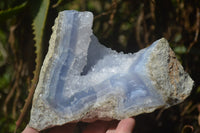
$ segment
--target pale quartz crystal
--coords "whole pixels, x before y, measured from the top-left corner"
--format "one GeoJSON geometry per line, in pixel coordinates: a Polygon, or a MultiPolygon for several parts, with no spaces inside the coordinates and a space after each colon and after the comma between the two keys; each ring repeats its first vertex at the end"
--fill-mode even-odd
{"type": "Polygon", "coordinates": [[[176,58],[167,41],[163,38],[154,42],[152,45],[134,54],[125,54],[121,52],[119,53],[100,44],[97,39],[93,34],[91,29],[93,21],[93,16],[91,12],[65,11],[59,13],[58,17],[56,18],[52,36],[51,36],[49,49],[41,69],[39,80],[34,96],[29,125],[30,126],[40,131],[41,130],[58,125],[62,125],[66,123],[82,121],[90,121],[99,119],[104,120],[118,119],[118,120],[138,115],[138,114],[151,112],[158,108],[165,108],[182,102],[190,93],[193,85],[193,81],[186,72],[184,72],[183,68],[176,58]]]}

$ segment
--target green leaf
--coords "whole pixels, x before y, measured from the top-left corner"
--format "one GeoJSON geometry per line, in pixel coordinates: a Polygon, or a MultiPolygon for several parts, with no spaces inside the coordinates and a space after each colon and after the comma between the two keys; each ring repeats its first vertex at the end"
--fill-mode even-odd
{"type": "Polygon", "coordinates": [[[35,40],[36,54],[36,66],[34,76],[39,76],[39,73],[42,62],[42,46],[44,30],[47,17],[48,11],[50,0],[35,0],[37,1],[32,1],[33,5],[32,8],[33,8],[32,12],[33,10],[33,15],[34,17],[32,25],[33,27],[34,32],[32,33],[35,35],[34,40],[35,40]]]}
{"type": "Polygon", "coordinates": [[[33,22],[32,24],[34,32],[33,31],[34,36],[36,51],[36,65],[34,73],[34,78],[33,76],[31,87],[30,85],[29,91],[28,98],[27,96],[26,102],[18,119],[16,123],[15,133],[19,127],[20,126],[25,115],[31,102],[34,93],[35,87],[36,83],[37,84],[39,76],[40,69],[42,64],[42,47],[44,30],[47,17],[49,5],[50,4],[50,0],[33,0],[30,2],[31,8],[31,9],[33,17],[33,22]]]}
{"type": "Polygon", "coordinates": [[[196,92],[199,93],[200,93],[200,86],[198,87],[196,92]]]}
{"type": "Polygon", "coordinates": [[[52,6],[54,8],[60,5],[64,0],[58,0],[57,3],[52,6]]]}
{"type": "Polygon", "coordinates": [[[1,91],[5,91],[5,87],[6,89],[9,85],[11,81],[12,73],[13,75],[13,70],[11,66],[7,66],[9,67],[6,67],[6,69],[4,73],[0,76],[0,89],[1,91]]]}
{"type": "Polygon", "coordinates": [[[0,40],[3,45],[7,43],[7,37],[6,32],[1,29],[0,30],[0,40]]]}
{"type": "Polygon", "coordinates": [[[181,46],[176,46],[174,49],[175,53],[180,54],[185,54],[187,51],[186,47],[183,45],[179,45],[181,46]]]}
{"type": "Polygon", "coordinates": [[[7,9],[8,10],[4,10],[0,11],[0,19],[1,21],[9,18],[13,16],[14,15],[18,14],[19,13],[26,7],[27,3],[28,2],[25,2],[15,7],[7,9]]]}
{"type": "Polygon", "coordinates": [[[175,43],[179,42],[182,38],[182,36],[179,32],[178,34],[175,34],[174,41],[175,43]]]}

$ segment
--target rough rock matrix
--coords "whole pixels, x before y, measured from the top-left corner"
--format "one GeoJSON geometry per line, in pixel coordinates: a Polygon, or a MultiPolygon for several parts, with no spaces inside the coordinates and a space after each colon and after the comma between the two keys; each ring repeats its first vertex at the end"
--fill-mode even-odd
{"type": "Polygon", "coordinates": [[[117,52],[100,44],[92,32],[93,15],[89,12],[65,11],[59,13],[58,17],[56,18],[55,23],[50,41],[49,49],[41,69],[39,80],[34,96],[29,125],[39,131],[53,126],[60,125],[71,122],[84,121],[88,121],[96,119],[101,119],[105,120],[114,119],[121,119],[137,115],[143,113],[151,112],[158,108],[165,108],[182,102],[190,93],[193,85],[193,81],[183,68],[176,58],[174,53],[169,46],[167,40],[163,38],[154,42],[152,45],[136,53],[132,54],[117,53],[117,52]]]}

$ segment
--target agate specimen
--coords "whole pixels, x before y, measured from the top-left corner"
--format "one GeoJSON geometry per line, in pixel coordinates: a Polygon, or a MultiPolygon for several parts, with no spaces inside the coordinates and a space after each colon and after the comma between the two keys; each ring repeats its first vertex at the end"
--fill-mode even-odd
{"type": "Polygon", "coordinates": [[[90,12],[64,11],[59,13],[58,17],[56,18],[55,23],[50,41],[49,49],[41,69],[39,80],[34,96],[29,126],[30,126],[38,130],[42,130],[54,126],[72,122],[87,121],[98,119],[106,120],[115,119],[121,119],[137,115],[143,113],[151,112],[158,108],[165,108],[180,103],[189,95],[193,85],[193,81],[188,74],[184,72],[183,68],[176,58],[174,53],[169,46],[167,40],[163,38],[154,42],[152,45],[134,54],[125,54],[121,52],[119,53],[100,44],[92,32],[93,14],[90,12]]]}

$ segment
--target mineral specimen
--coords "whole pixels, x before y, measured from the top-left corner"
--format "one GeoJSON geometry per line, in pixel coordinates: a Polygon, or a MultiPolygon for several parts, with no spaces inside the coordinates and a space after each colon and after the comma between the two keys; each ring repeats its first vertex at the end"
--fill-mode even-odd
{"type": "Polygon", "coordinates": [[[38,130],[42,130],[56,125],[60,125],[71,122],[84,121],[88,121],[98,119],[108,120],[111,119],[121,119],[137,115],[143,113],[151,112],[158,108],[166,108],[170,106],[181,102],[189,95],[193,85],[193,81],[186,72],[184,72],[183,68],[176,58],[173,52],[170,48],[167,41],[163,38],[154,42],[152,45],[134,54],[126,54],[117,52],[100,44],[92,32],[93,15],[89,12],[63,11],[58,16],[53,27],[53,33],[51,37],[49,49],[41,69],[39,80],[34,96],[29,126],[30,126],[38,130]]]}

